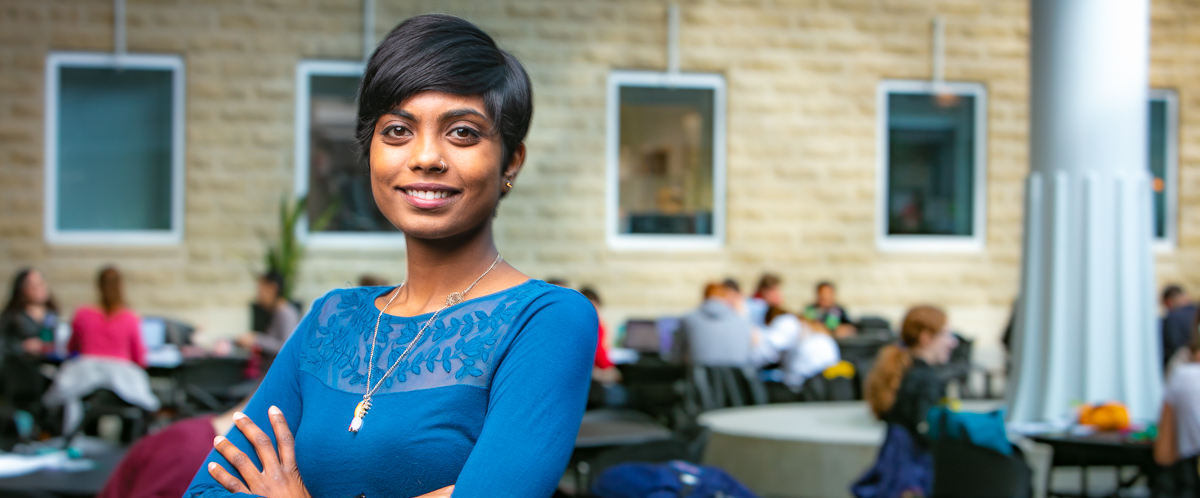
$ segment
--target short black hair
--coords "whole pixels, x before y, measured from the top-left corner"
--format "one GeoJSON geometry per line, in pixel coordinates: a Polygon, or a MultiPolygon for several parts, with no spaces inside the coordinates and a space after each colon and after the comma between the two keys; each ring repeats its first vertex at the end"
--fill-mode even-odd
{"type": "Polygon", "coordinates": [[[528,74],[516,58],[500,48],[489,35],[466,19],[444,14],[427,14],[409,18],[395,27],[378,46],[368,61],[359,90],[356,136],[360,152],[368,161],[371,141],[378,119],[412,96],[425,91],[436,91],[460,95],[481,95],[492,127],[491,132],[500,134],[502,145],[502,171],[527,135],[532,115],[532,87],[528,74]]]}
{"type": "Polygon", "coordinates": [[[261,275],[260,280],[265,283],[273,284],[276,288],[276,291],[279,296],[283,296],[286,282],[285,276],[280,271],[273,269],[271,269],[261,275]]]}
{"type": "Polygon", "coordinates": [[[824,287],[828,287],[831,289],[836,290],[836,288],[832,282],[828,281],[821,281],[816,284],[815,290],[818,292],[824,287]]]}
{"type": "Polygon", "coordinates": [[[1162,292],[1161,301],[1165,303],[1169,301],[1174,299],[1183,294],[1183,290],[1180,286],[1175,284],[1167,285],[1162,292]]]}

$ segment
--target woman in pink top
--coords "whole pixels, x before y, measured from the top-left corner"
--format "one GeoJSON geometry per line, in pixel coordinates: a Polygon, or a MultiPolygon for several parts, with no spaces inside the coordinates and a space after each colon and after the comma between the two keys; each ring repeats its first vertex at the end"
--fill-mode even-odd
{"type": "Polygon", "coordinates": [[[120,273],[113,267],[106,267],[99,273],[98,284],[100,295],[100,307],[85,306],[76,311],[72,325],[73,332],[68,345],[69,352],[85,355],[124,359],[146,367],[146,351],[140,331],[140,319],[138,315],[127,308],[124,303],[120,273]]]}

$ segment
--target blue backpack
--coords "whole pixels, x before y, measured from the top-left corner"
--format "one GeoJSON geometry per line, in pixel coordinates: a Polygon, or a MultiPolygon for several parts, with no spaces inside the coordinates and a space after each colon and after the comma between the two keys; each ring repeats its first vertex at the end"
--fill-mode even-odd
{"type": "Polygon", "coordinates": [[[638,463],[627,463],[614,466],[602,472],[592,488],[592,493],[599,498],[758,498],[752,492],[719,468],[710,466],[701,466],[677,460],[662,464],[638,463]]]}

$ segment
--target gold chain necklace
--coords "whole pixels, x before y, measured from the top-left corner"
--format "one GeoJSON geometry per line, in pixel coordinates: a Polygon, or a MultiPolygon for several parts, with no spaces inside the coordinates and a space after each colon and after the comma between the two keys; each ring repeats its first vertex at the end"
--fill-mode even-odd
{"type": "Polygon", "coordinates": [[[492,271],[503,258],[498,254],[496,259],[489,268],[469,285],[465,290],[447,295],[445,304],[435,312],[401,354],[373,387],[372,378],[374,367],[375,350],[379,327],[382,316],[404,286],[406,282],[400,285],[394,290],[390,299],[380,311],[375,325],[368,362],[367,390],[363,397],[363,401],[359,402],[354,409],[354,416],[349,427],[350,432],[358,432],[363,424],[363,420],[371,406],[371,398],[409,354],[428,328],[436,319],[440,313],[449,307],[464,301],[466,294],[470,292],[479,281],[492,271]]]}

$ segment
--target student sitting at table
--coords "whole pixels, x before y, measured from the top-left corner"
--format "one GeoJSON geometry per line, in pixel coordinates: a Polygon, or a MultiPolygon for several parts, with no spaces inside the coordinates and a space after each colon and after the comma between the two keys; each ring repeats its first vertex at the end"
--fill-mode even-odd
{"type": "Polygon", "coordinates": [[[73,434],[83,420],[83,398],[100,389],[110,390],[126,402],[150,412],[158,411],[160,402],[150,389],[149,379],[144,369],[147,365],[146,352],[140,329],[140,318],[125,305],[120,272],[115,267],[106,267],[100,273],[97,281],[100,295],[100,306],[85,306],[77,310],[72,325],[73,332],[68,344],[68,351],[79,354],[64,362],[56,375],[53,383],[42,399],[48,407],[64,406],[63,434],[73,434]]]}
{"type": "Polygon", "coordinates": [[[72,334],[68,344],[68,352],[82,355],[121,359],[135,363],[144,368],[147,364],[146,355],[147,351],[140,331],[140,317],[126,306],[124,298],[121,273],[114,267],[109,266],[100,271],[97,282],[100,300],[98,306],[84,306],[76,311],[72,324],[72,334]]]}
{"type": "Polygon", "coordinates": [[[14,404],[13,408],[24,411],[36,417],[41,415],[40,399],[49,381],[39,372],[41,358],[47,345],[53,344],[54,330],[59,320],[55,302],[41,273],[34,269],[28,268],[18,272],[13,282],[10,298],[0,317],[0,343],[3,347],[0,358],[3,362],[3,385],[5,397],[14,404]]]}
{"type": "Polygon", "coordinates": [[[938,308],[922,305],[910,309],[904,319],[901,330],[901,345],[890,345],[882,349],[867,379],[865,396],[875,416],[887,423],[887,434],[876,463],[851,487],[855,497],[895,498],[908,493],[913,496],[930,496],[932,484],[932,459],[928,450],[926,413],[943,399],[945,384],[933,367],[946,363],[958,341],[948,328],[945,313],[938,308]]]}
{"type": "Polygon", "coordinates": [[[755,293],[747,302],[748,314],[753,323],[760,328],[764,328],[768,325],[767,315],[773,309],[781,311],[783,302],[781,288],[781,278],[777,275],[770,273],[764,273],[760,278],[755,293]]]}
{"type": "Polygon", "coordinates": [[[266,372],[274,359],[300,322],[300,313],[296,306],[282,295],[285,285],[284,276],[276,270],[270,270],[259,277],[257,283],[256,303],[271,314],[264,333],[248,332],[237,339],[237,344],[248,350],[256,350],[262,355],[263,361],[262,373],[266,372]]]}
{"type": "Polygon", "coordinates": [[[1200,333],[1193,324],[1191,338],[1187,346],[1188,356],[1187,361],[1174,366],[1167,381],[1154,449],[1154,458],[1159,465],[1172,468],[1171,472],[1165,474],[1161,479],[1169,479],[1175,482],[1159,484],[1164,485],[1170,484],[1191,492],[1188,496],[1200,496],[1200,487],[1197,477],[1197,467],[1200,462],[1200,333]]]}
{"type": "Polygon", "coordinates": [[[750,323],[744,315],[744,300],[740,294],[723,284],[711,283],[705,286],[704,299],[699,308],[682,317],[680,329],[676,335],[674,356],[696,366],[749,366],[752,362],[751,344],[753,331],[750,323]]]}
{"type": "Polygon", "coordinates": [[[778,363],[783,371],[782,383],[794,394],[799,393],[806,380],[822,372],[840,361],[840,353],[837,343],[824,328],[796,316],[777,306],[771,306],[766,315],[766,324],[757,340],[753,340],[753,355],[757,366],[761,367],[772,364],[778,363]]]}
{"type": "Polygon", "coordinates": [[[816,284],[816,299],[814,303],[806,307],[803,314],[804,318],[824,327],[835,337],[840,338],[855,335],[856,329],[845,309],[837,303],[835,286],[831,282],[823,281],[816,284]]]}

